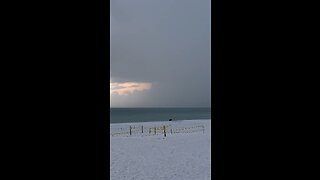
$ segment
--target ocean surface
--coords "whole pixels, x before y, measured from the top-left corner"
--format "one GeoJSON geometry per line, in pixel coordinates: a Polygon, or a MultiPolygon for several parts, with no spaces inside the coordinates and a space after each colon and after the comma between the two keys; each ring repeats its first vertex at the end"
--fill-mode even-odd
{"type": "Polygon", "coordinates": [[[169,119],[176,120],[184,120],[207,119],[211,119],[211,108],[111,108],[110,111],[110,118],[111,122],[109,123],[117,123],[140,122],[163,121],[168,121],[169,119]]]}

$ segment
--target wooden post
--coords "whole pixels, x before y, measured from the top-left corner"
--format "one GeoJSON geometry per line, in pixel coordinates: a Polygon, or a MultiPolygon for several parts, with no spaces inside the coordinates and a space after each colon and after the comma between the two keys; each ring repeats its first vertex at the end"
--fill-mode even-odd
{"type": "Polygon", "coordinates": [[[143,132],[143,124],[142,126],[142,134],[143,132]]]}
{"type": "Polygon", "coordinates": [[[131,137],[131,125],[130,127],[130,131],[129,132],[131,137]]]}
{"type": "Polygon", "coordinates": [[[156,127],[154,127],[154,134],[156,134],[156,127]]]}
{"type": "Polygon", "coordinates": [[[172,135],[172,128],[170,130],[172,135]]]}
{"type": "Polygon", "coordinates": [[[149,128],[149,134],[151,134],[151,128],[149,128]]]}
{"type": "Polygon", "coordinates": [[[203,129],[203,135],[204,133],[204,125],[202,125],[203,129]]]}
{"type": "Polygon", "coordinates": [[[164,130],[164,135],[166,138],[166,131],[165,126],[163,126],[164,130]]]}

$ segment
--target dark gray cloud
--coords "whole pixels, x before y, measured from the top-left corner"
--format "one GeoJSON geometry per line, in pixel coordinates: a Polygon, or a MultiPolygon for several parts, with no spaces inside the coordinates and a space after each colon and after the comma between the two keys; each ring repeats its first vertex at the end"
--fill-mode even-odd
{"type": "Polygon", "coordinates": [[[211,92],[210,86],[211,35],[211,0],[111,0],[111,80],[114,82],[147,82],[152,83],[152,88],[147,91],[139,92],[130,96],[112,96],[111,102],[112,106],[210,106],[211,92]]]}

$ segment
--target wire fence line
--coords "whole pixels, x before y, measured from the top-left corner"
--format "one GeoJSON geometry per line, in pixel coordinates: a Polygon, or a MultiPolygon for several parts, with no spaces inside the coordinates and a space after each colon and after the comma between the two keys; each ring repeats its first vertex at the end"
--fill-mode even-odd
{"type": "Polygon", "coordinates": [[[200,133],[204,133],[205,131],[205,126],[201,124],[196,124],[198,125],[188,126],[183,126],[183,127],[176,125],[175,126],[169,125],[157,125],[151,126],[139,125],[129,125],[125,127],[115,128],[117,127],[110,128],[110,135],[113,137],[127,137],[148,136],[169,136],[175,134],[179,134],[200,133]]]}

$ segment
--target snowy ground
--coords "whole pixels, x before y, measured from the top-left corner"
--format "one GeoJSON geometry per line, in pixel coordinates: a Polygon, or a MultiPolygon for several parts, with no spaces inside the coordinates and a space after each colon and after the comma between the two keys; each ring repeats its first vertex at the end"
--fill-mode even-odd
{"type": "Polygon", "coordinates": [[[155,122],[129,123],[121,124],[110,124],[110,140],[111,144],[110,159],[110,179],[113,180],[197,180],[207,180],[211,179],[211,120],[185,120],[187,121],[155,122]],[[166,136],[163,135],[166,130],[166,136]]]}

